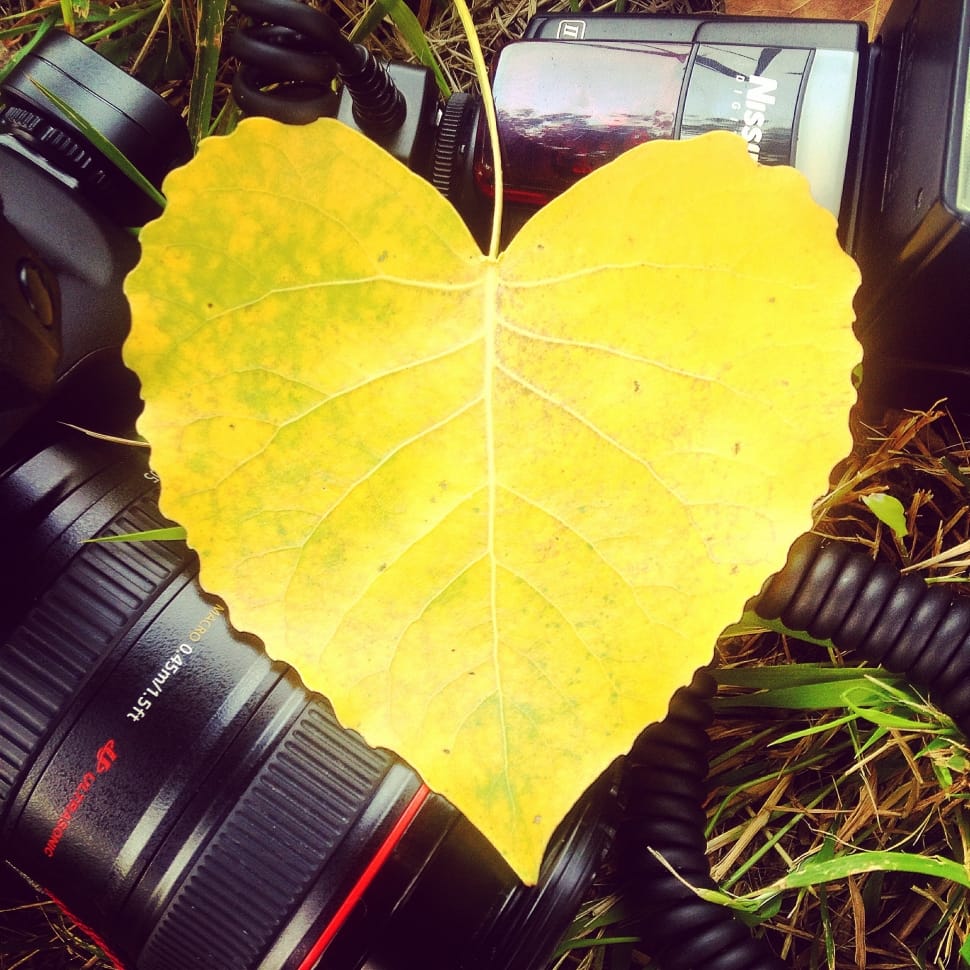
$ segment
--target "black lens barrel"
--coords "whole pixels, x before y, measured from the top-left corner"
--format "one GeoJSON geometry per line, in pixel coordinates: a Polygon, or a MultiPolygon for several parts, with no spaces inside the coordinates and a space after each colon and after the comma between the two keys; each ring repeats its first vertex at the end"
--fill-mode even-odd
{"type": "MultiPolygon", "coordinates": [[[[63,710],[97,667],[105,649],[156,595],[157,588],[182,568],[182,561],[172,550],[160,545],[149,554],[130,545],[92,545],[75,555],[82,540],[96,534],[119,506],[124,507],[150,484],[137,476],[137,455],[107,454],[105,447],[81,439],[79,445],[51,444],[0,473],[0,522],[7,562],[0,590],[0,632],[4,640],[0,676],[0,827],[9,809],[7,798],[44,738],[54,729],[63,710]]],[[[134,509],[117,523],[120,530],[134,531],[157,522],[134,509]]]]}
{"type": "Polygon", "coordinates": [[[181,542],[86,542],[95,535],[118,535],[167,525],[157,509],[158,484],[142,449],[97,441],[56,426],[43,431],[30,427],[15,444],[35,440],[36,451],[8,447],[0,475],[0,521],[9,583],[0,601],[0,851],[53,896],[125,965],[138,970],[435,970],[527,970],[544,964],[577,909],[609,834],[602,820],[605,790],[561,826],[536,889],[525,888],[483,835],[391,752],[373,748],[339,725],[326,699],[306,691],[294,670],[269,658],[257,640],[232,630],[224,605],[200,591],[196,557],[181,542]]]}
{"type": "MultiPolygon", "coordinates": [[[[148,879],[154,889],[136,909],[140,918],[155,924],[139,956],[137,967],[149,970],[263,966],[262,959],[311,888],[321,881],[315,900],[321,921],[331,921],[353,886],[362,861],[369,860],[421,786],[416,776],[385,752],[373,750],[338,725],[323,699],[309,700],[296,684],[288,683],[262,704],[258,716],[223,759],[228,769],[226,792],[235,796],[218,812],[207,812],[208,805],[196,805],[155,860],[148,879]],[[179,859],[196,839],[206,844],[191,861],[179,859]],[[244,788],[238,784],[256,761],[258,767],[244,788]],[[166,884],[178,882],[177,889],[165,891],[166,884]]],[[[219,780],[209,778],[204,801],[218,803],[219,780]]],[[[291,954],[284,966],[298,966],[291,954]]],[[[306,937],[297,946],[306,948],[306,937]]]]}

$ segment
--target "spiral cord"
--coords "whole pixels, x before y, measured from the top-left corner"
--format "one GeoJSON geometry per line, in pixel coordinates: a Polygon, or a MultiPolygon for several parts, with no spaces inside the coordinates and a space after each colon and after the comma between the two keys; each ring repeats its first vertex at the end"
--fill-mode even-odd
{"type": "Polygon", "coordinates": [[[832,640],[839,649],[857,651],[862,658],[908,678],[913,685],[926,691],[965,735],[970,735],[970,601],[956,598],[938,586],[929,586],[919,577],[902,575],[887,563],[877,563],[845,543],[825,541],[811,534],[802,536],[792,547],[786,567],[768,581],[757,603],[757,612],[766,619],[779,619],[791,629],[805,631],[815,638],[832,640]]]}
{"type": "MultiPolygon", "coordinates": [[[[643,731],[629,755],[625,797],[626,816],[617,836],[617,857],[623,891],[636,915],[635,928],[645,949],[664,970],[777,970],[786,966],[723,907],[699,898],[694,888],[715,888],[706,855],[704,803],[708,765],[706,729],[712,721],[713,678],[703,671],[673,697],[667,717],[643,731]]],[[[788,628],[832,641],[839,650],[855,650],[862,659],[907,677],[914,686],[924,689],[965,735],[970,735],[970,602],[870,558],[847,543],[805,534],[793,544],[785,567],[767,581],[754,608],[766,620],[780,619],[788,628]]]]}
{"type": "Polygon", "coordinates": [[[710,703],[715,687],[713,677],[701,670],[690,685],[674,694],[666,719],[649,726],[636,741],[628,759],[624,805],[626,813],[617,835],[616,855],[623,895],[636,915],[635,928],[648,953],[665,970],[780,970],[784,965],[727,908],[700,898],[694,888],[715,889],[706,854],[704,800],[706,793],[708,735],[706,730],[712,720],[710,703]]]}
{"type": "Polygon", "coordinates": [[[335,116],[339,100],[334,82],[342,82],[353,102],[353,117],[363,132],[376,137],[399,129],[406,115],[406,102],[389,75],[385,64],[360,45],[349,42],[329,15],[294,0],[233,0],[235,7],[253,21],[250,25],[238,28],[230,39],[229,50],[242,64],[233,79],[233,97],[246,114],[266,116],[290,124],[306,124],[324,116],[335,116]]]}
{"type": "Polygon", "coordinates": [[[400,127],[404,120],[406,109],[404,98],[394,84],[384,64],[371,55],[361,45],[355,45],[358,63],[355,68],[342,71],[340,76],[353,102],[353,116],[361,130],[373,136],[377,136],[395,131],[400,127]]]}

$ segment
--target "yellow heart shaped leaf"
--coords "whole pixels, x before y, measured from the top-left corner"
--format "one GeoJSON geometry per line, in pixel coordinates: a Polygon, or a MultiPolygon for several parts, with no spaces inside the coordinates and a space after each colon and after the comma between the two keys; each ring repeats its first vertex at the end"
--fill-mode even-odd
{"type": "Polygon", "coordinates": [[[671,693],[711,657],[713,643],[809,524],[811,505],[849,445],[850,371],[859,355],[850,327],[857,271],[836,244],[834,219],[811,202],[806,184],[794,170],[758,168],[731,134],[642,146],[584,180],[535,216],[497,260],[482,255],[457,215],[436,191],[363,138],[331,121],[295,129],[253,119],[229,138],[206,141],[196,159],[169,179],[167,213],[143,232],[144,258],[127,285],[135,322],[126,357],[143,381],[147,406],[142,425],[163,481],[163,509],[186,527],[201,556],[204,585],[228,599],[235,625],[262,636],[271,654],[295,664],[309,686],[331,697],[341,722],[399,753],[485,832],[526,881],[534,881],[547,838],[577,796],[647,723],[664,716],[671,693]]]}

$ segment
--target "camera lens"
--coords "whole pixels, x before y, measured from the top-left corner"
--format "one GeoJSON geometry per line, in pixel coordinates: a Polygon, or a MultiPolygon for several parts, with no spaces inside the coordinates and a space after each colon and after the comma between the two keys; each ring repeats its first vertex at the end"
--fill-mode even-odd
{"type": "Polygon", "coordinates": [[[8,445],[0,472],[0,509],[5,581],[0,602],[0,847],[8,859],[74,916],[119,964],[141,970],[367,968],[528,968],[547,958],[571,917],[600,855],[605,834],[600,805],[589,801],[561,828],[537,888],[526,889],[477,830],[392,753],[372,748],[338,724],[327,700],[306,690],[290,667],[270,660],[256,640],[231,629],[224,605],[200,591],[195,557],[181,542],[85,542],[92,537],[135,533],[165,525],[157,507],[157,482],[140,449],[88,439],[53,425],[30,428],[8,445]]]}

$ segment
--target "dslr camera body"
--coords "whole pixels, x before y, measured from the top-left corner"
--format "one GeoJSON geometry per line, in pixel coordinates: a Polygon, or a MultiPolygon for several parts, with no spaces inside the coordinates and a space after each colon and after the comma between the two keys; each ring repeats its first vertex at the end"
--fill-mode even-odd
{"type": "MultiPolygon", "coordinates": [[[[179,543],[86,543],[166,525],[156,506],[158,482],[140,449],[82,435],[65,424],[131,438],[139,407],[137,383],[119,359],[129,319],[120,284],[139,256],[129,227],[158,213],[34,83],[54,92],[124,152],[155,185],[191,152],[181,120],[163,102],[71,38],[52,34],[25,57],[3,85],[0,137],[0,511],[5,566],[0,608],[0,852],[81,922],[119,965],[144,970],[263,970],[465,968],[529,969],[544,966],[600,863],[614,823],[615,779],[607,775],[562,825],[548,853],[538,887],[523,887],[479,832],[390,752],[373,750],[337,723],[325,698],[307,692],[292,669],[268,659],[257,641],[232,629],[223,604],[202,593],[193,554],[179,543]]],[[[858,329],[865,349],[862,401],[872,414],[888,406],[923,407],[947,396],[956,411],[970,411],[970,339],[955,322],[970,306],[964,118],[970,44],[967,4],[940,0],[897,0],[873,44],[859,25],[805,21],[649,16],[538,16],[496,61],[494,78],[509,207],[507,231],[577,178],[643,139],[691,137],[716,127],[737,130],[760,163],[792,163],[806,173],[817,199],[838,216],[841,239],[863,267],[858,329]]],[[[391,64],[407,110],[399,128],[368,133],[448,194],[473,229],[486,223],[495,184],[478,102],[464,95],[439,105],[425,71],[391,64]]],[[[365,128],[343,95],[332,110],[349,125],[365,128]]]]}

